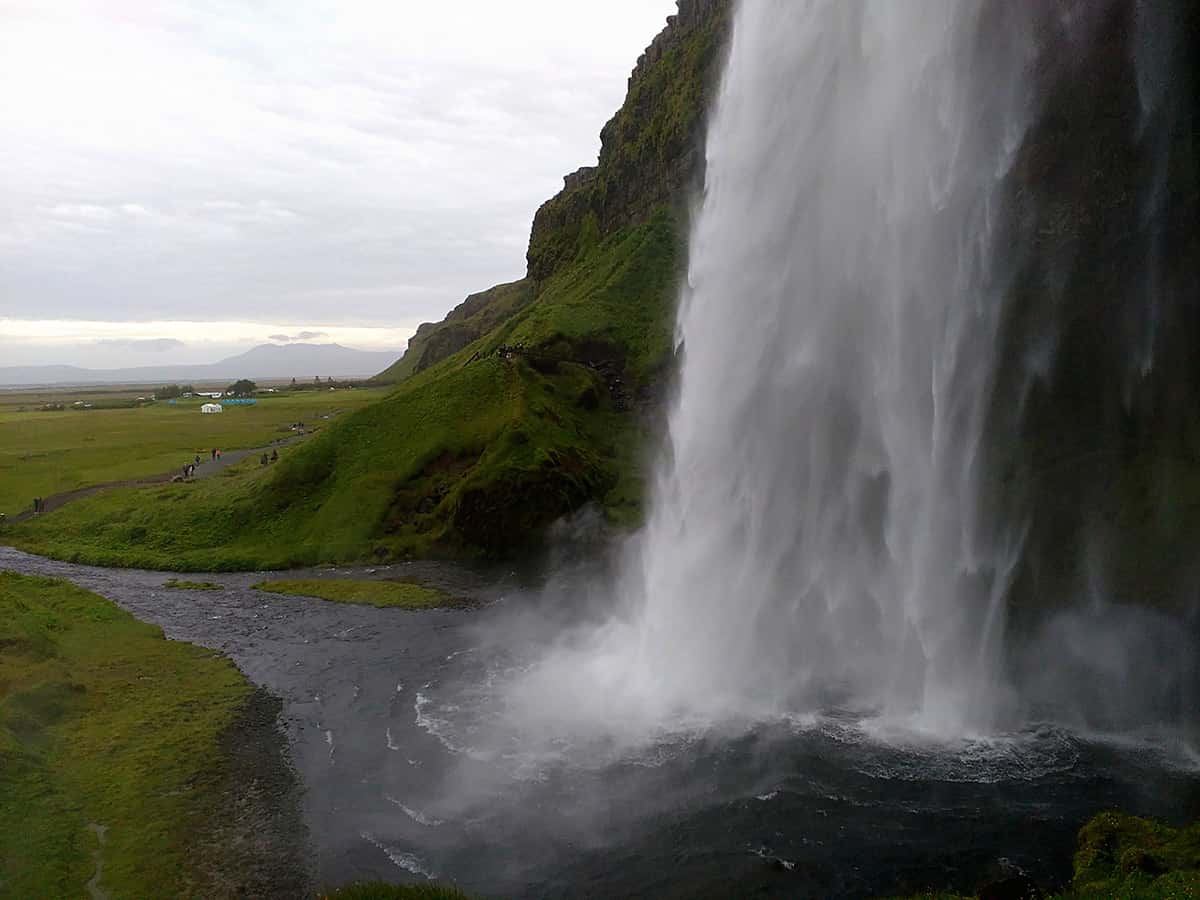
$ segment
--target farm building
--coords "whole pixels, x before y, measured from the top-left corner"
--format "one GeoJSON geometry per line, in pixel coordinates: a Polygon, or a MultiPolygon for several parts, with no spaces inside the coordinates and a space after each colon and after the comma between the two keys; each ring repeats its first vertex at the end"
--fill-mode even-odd
{"type": "Polygon", "coordinates": [[[211,403],[206,403],[201,406],[201,414],[208,414],[223,413],[223,407],[221,404],[211,403]]]}

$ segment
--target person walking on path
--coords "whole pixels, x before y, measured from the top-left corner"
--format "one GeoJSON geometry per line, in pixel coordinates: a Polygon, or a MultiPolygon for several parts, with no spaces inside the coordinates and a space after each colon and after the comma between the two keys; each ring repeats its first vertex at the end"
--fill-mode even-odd
{"type": "Polygon", "coordinates": [[[277,449],[273,449],[271,456],[271,461],[276,462],[279,457],[277,449]]]}
{"type": "Polygon", "coordinates": [[[209,461],[215,461],[217,457],[217,452],[215,448],[211,450],[211,460],[209,461]]]}
{"type": "Polygon", "coordinates": [[[201,456],[197,453],[194,458],[194,463],[197,467],[200,464],[201,460],[201,456]]]}

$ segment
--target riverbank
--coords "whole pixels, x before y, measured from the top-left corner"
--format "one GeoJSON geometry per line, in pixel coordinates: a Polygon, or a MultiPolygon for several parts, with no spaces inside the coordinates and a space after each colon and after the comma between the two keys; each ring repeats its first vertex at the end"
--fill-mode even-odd
{"type": "Polygon", "coordinates": [[[141,622],[103,598],[64,581],[0,572],[0,894],[17,897],[60,896],[300,897],[310,892],[307,837],[300,811],[298,782],[289,764],[278,725],[279,701],[251,685],[227,658],[189,644],[165,640],[161,630],[141,622]]]}

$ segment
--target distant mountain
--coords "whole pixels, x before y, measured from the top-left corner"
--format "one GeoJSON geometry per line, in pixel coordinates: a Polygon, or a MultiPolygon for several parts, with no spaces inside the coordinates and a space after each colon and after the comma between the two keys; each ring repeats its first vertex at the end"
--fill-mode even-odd
{"type": "Polygon", "coordinates": [[[400,356],[399,352],[354,350],[337,344],[299,344],[259,345],[244,353],[210,364],[140,367],[117,369],[89,369],[70,366],[32,366],[0,367],[0,386],[112,384],[162,384],[244,378],[257,379],[295,378],[304,380],[316,377],[368,377],[395,363],[400,356]]]}

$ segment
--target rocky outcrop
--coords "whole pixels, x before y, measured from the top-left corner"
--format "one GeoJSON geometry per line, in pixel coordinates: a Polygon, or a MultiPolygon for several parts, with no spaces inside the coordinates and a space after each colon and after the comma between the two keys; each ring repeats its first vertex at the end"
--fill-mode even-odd
{"type": "Polygon", "coordinates": [[[423,323],[410,340],[405,355],[396,363],[378,376],[379,380],[392,382],[402,380],[427,368],[463,349],[515,314],[533,299],[534,295],[530,281],[523,279],[516,282],[500,285],[469,296],[449,313],[441,323],[423,323]]]}
{"type": "Polygon", "coordinates": [[[601,132],[599,163],[566,176],[563,191],[545,203],[535,215],[527,258],[529,279],[541,283],[595,241],[624,226],[645,220],[653,209],[667,202],[682,206],[690,190],[702,184],[704,163],[703,142],[705,118],[718,78],[730,21],[732,0],[679,0],[679,9],[640,58],[630,78],[626,102],[601,132]]]}
{"type": "Polygon", "coordinates": [[[622,107],[602,129],[599,162],[565,176],[563,190],[537,210],[531,231],[525,280],[472,295],[441,322],[422,324],[402,359],[378,377],[398,382],[460,351],[533,301],[547,280],[617,230],[647,221],[655,209],[667,203],[682,211],[690,194],[703,183],[705,118],[718,78],[731,18],[732,0],[678,0],[678,11],[640,57],[629,80],[628,94],[622,107]]]}

